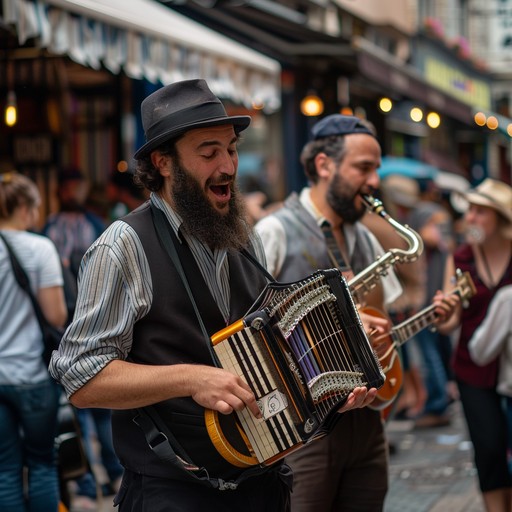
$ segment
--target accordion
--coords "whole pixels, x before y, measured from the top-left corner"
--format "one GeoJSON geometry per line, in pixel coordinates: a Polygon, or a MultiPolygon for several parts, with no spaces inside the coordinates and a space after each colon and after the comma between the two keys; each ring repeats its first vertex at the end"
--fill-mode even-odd
{"type": "Polygon", "coordinates": [[[306,444],[329,433],[338,417],[337,411],[355,387],[363,386],[379,388],[383,385],[385,378],[379,362],[366,335],[347,283],[338,269],[318,270],[305,279],[292,283],[269,283],[243,319],[239,320],[213,335],[211,341],[219,366],[237,374],[248,383],[256,397],[263,418],[257,419],[246,409],[226,416],[211,410],[206,410],[205,419],[210,439],[221,456],[234,466],[247,467],[258,465],[270,465],[306,444]]]}

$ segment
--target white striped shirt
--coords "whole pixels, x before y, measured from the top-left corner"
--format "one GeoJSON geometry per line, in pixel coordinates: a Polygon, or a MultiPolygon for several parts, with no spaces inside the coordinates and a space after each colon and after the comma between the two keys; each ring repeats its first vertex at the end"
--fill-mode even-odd
{"type": "MultiPolygon", "coordinates": [[[[149,265],[140,240],[132,227],[122,221],[115,221],[90,247],[83,258],[79,275],[79,290],[74,318],[64,335],[58,351],[54,352],[50,365],[50,371],[54,378],[60,381],[69,397],[114,359],[125,359],[131,350],[134,323],[146,315],[151,308],[153,289],[149,265]]],[[[198,240],[180,231],[181,219],[159,195],[152,193],[150,199],[154,205],[163,211],[179,240],[183,237],[187,243],[213,296],[227,323],[230,302],[229,269],[226,249],[212,251],[198,240]]],[[[251,239],[258,261],[264,264],[265,260],[262,244],[255,234],[251,239]]]]}

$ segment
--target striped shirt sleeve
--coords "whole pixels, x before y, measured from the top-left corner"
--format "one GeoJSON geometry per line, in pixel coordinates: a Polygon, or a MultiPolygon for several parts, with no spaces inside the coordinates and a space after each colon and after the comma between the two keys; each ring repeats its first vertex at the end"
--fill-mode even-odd
{"type": "Polygon", "coordinates": [[[58,350],[54,352],[49,369],[52,376],[61,382],[68,396],[75,392],[114,359],[125,359],[131,348],[134,323],[150,310],[152,298],[152,285],[149,266],[140,241],[134,230],[123,221],[115,221],[87,251],[82,261],[79,276],[79,290],[74,318],[65,333],[58,350]]]}

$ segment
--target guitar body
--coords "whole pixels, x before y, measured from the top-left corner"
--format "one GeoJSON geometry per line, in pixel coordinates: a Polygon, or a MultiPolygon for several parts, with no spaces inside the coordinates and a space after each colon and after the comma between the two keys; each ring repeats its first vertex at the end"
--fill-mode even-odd
{"type": "MultiPolygon", "coordinates": [[[[403,372],[401,360],[392,337],[388,332],[378,336],[372,336],[370,341],[382,367],[382,369],[386,377],[384,384],[379,388],[375,399],[369,407],[376,410],[383,410],[390,406],[397,396],[402,386],[403,380],[403,372]]],[[[360,310],[367,314],[377,317],[388,319],[386,315],[375,307],[366,306],[360,310]]]]}
{"type": "MultiPolygon", "coordinates": [[[[369,407],[381,411],[382,416],[385,420],[392,410],[392,405],[400,390],[403,382],[403,372],[398,348],[417,333],[433,324],[436,317],[435,308],[432,304],[405,321],[393,327],[391,331],[383,335],[372,337],[371,344],[378,358],[386,378],[385,382],[378,390],[377,397],[369,407]]],[[[450,293],[456,294],[460,297],[462,305],[476,293],[476,289],[469,273],[457,269],[454,278],[456,285],[450,293]]],[[[383,313],[374,307],[365,307],[360,310],[367,314],[382,318],[389,318],[383,313]]]]}

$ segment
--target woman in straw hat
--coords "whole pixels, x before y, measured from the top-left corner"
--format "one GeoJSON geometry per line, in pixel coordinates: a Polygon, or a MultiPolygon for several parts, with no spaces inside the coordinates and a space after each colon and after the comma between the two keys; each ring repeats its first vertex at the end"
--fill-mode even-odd
{"type": "MultiPolygon", "coordinates": [[[[459,339],[454,353],[453,364],[465,416],[474,451],[475,464],[478,472],[479,483],[487,512],[510,512],[512,508],[512,480],[507,463],[507,429],[506,418],[502,404],[502,396],[497,392],[498,358],[483,366],[478,366],[471,358],[468,346],[471,336],[486,316],[489,304],[499,289],[512,283],[512,188],[503,182],[487,178],[478,186],[467,193],[468,208],[465,214],[466,234],[466,243],[459,247],[448,261],[445,276],[453,276],[456,268],[469,272],[475,284],[476,292],[465,309],[459,307],[459,312],[441,327],[445,334],[460,325],[459,339]]],[[[446,282],[446,288],[450,289],[450,284],[446,282]]]]}

